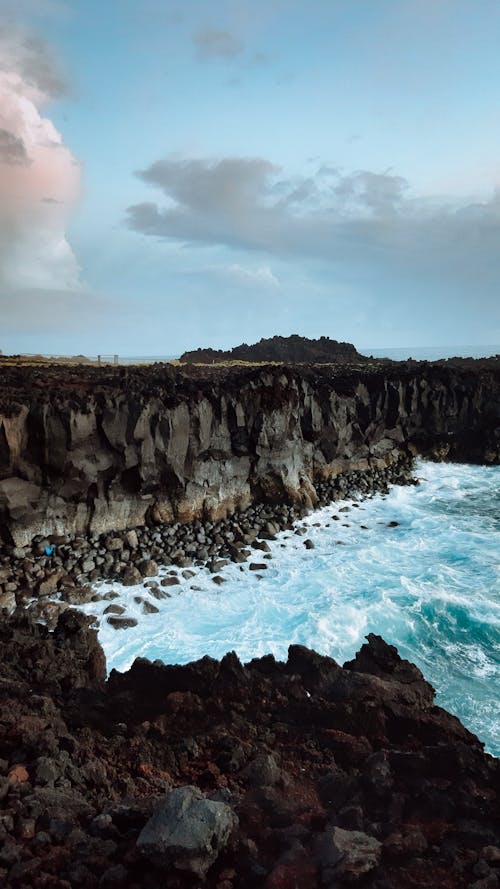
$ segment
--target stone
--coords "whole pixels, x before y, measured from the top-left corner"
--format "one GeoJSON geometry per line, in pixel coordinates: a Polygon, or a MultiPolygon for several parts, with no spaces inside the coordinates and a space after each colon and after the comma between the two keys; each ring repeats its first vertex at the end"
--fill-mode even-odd
{"type": "Polygon", "coordinates": [[[96,592],[89,586],[85,586],[81,587],[70,587],[64,589],[61,595],[65,602],[66,602],[70,605],[79,605],[89,603],[93,598],[96,592]]]}
{"type": "Polygon", "coordinates": [[[107,616],[107,622],[115,629],[124,629],[131,628],[137,626],[138,622],[136,618],[117,616],[107,616]]]}
{"type": "Polygon", "coordinates": [[[180,585],[180,581],[177,577],[173,576],[169,576],[164,578],[160,581],[160,583],[162,587],[168,587],[178,585],[180,585]]]}
{"type": "Polygon", "coordinates": [[[148,559],[144,560],[137,565],[138,570],[143,578],[156,576],[158,573],[158,566],[155,560],[148,559]]]}
{"type": "Polygon", "coordinates": [[[115,887],[121,887],[126,885],[128,880],[128,873],[126,869],[122,864],[118,864],[107,869],[102,875],[99,881],[99,889],[115,889],[115,887]]]}
{"type": "Polygon", "coordinates": [[[37,586],[37,592],[39,596],[48,596],[54,594],[57,590],[61,575],[60,571],[51,575],[44,580],[40,582],[37,586]]]}
{"type": "Polygon", "coordinates": [[[315,548],[315,546],[314,542],[310,539],[309,538],[304,541],[304,545],[306,549],[310,550],[315,548]]]}
{"type": "Polygon", "coordinates": [[[197,787],[185,786],[172,790],[140,832],[136,845],[143,855],[161,866],[171,866],[178,870],[187,871],[200,879],[204,878],[209,868],[215,861],[227,844],[232,830],[236,827],[238,820],[231,807],[224,803],[211,801],[197,787]]]}
{"type": "Polygon", "coordinates": [[[122,538],[114,536],[116,537],[109,538],[106,543],[106,549],[110,552],[115,552],[119,551],[123,549],[124,542],[123,542],[122,538]]]}
{"type": "Polygon", "coordinates": [[[143,578],[139,570],[133,565],[129,565],[123,573],[122,578],[122,584],[125,586],[131,586],[141,584],[143,578]]]}
{"type": "Polygon", "coordinates": [[[145,614],[150,614],[157,613],[159,612],[159,608],[149,601],[144,599],[142,607],[142,612],[145,614]]]}
{"type": "Polygon", "coordinates": [[[242,770],[241,775],[251,787],[267,787],[275,785],[281,780],[282,774],[277,761],[273,754],[259,754],[242,770]]]}
{"type": "Polygon", "coordinates": [[[9,771],[7,777],[8,781],[11,785],[23,783],[27,782],[29,779],[29,775],[27,770],[25,766],[21,764],[15,764],[9,771]]]}
{"type": "Polygon", "coordinates": [[[130,549],[136,549],[138,546],[138,536],[136,530],[132,529],[125,534],[125,538],[126,542],[130,549]]]}
{"type": "Polygon", "coordinates": [[[257,563],[251,562],[249,565],[249,570],[254,571],[258,571],[267,569],[267,565],[263,563],[257,563]]]}
{"type": "Polygon", "coordinates": [[[252,548],[260,550],[264,552],[271,552],[270,547],[266,540],[255,540],[252,544],[252,548]]]}
{"type": "Polygon", "coordinates": [[[49,757],[39,757],[37,761],[35,776],[35,780],[37,784],[46,785],[53,785],[54,783],[60,775],[60,769],[55,761],[49,757]]]}
{"type": "Polygon", "coordinates": [[[104,609],[103,614],[105,615],[109,614],[120,615],[124,614],[126,610],[123,606],[115,604],[110,604],[104,609]]]}
{"type": "Polygon", "coordinates": [[[219,560],[214,560],[207,566],[211,572],[215,574],[217,573],[229,563],[226,559],[217,559],[219,560]]]}
{"type": "Polygon", "coordinates": [[[327,827],[317,843],[317,858],[321,868],[324,881],[331,879],[349,882],[359,880],[380,864],[382,844],[375,838],[360,831],[345,830],[339,827],[327,827]]]}

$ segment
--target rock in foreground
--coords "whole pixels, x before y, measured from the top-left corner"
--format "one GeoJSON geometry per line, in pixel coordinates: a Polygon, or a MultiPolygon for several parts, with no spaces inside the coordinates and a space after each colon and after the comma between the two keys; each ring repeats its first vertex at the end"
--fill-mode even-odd
{"type": "Polygon", "coordinates": [[[103,654],[86,618],[69,610],[62,614],[53,633],[19,612],[0,624],[0,885],[38,889],[134,887],[138,889],[299,889],[358,886],[373,889],[496,889],[500,870],[500,761],[483,753],[482,744],[453,717],[433,704],[434,692],[416,667],[398,657],[397,650],[372,634],[355,659],[344,666],[299,646],[291,646],[286,664],[267,656],[244,665],[231,653],[219,662],[207,657],[181,668],[138,660],[125,675],[113,672],[106,683],[103,654]]]}

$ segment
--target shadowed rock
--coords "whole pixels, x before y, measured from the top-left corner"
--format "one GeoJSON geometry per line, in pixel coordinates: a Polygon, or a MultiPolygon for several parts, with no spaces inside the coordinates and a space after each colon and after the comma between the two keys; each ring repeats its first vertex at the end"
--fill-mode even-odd
{"type": "Polygon", "coordinates": [[[169,793],[167,797],[144,827],[137,841],[137,845],[142,854],[159,864],[187,871],[202,878],[226,845],[231,832],[238,823],[238,819],[228,805],[208,799],[194,786],[178,787],[169,793]]]}

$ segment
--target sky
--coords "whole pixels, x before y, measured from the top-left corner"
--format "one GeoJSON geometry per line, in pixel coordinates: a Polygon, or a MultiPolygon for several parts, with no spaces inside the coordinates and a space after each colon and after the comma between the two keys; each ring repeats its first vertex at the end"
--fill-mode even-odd
{"type": "Polygon", "coordinates": [[[500,5],[494,0],[110,0],[0,0],[0,348],[5,353],[175,355],[195,347],[225,348],[275,335],[327,336],[367,348],[500,343],[500,5]]]}

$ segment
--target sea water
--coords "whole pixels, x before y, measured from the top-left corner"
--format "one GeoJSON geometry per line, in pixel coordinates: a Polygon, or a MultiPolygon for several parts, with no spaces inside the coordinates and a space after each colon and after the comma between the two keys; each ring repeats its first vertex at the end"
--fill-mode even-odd
{"type": "Polygon", "coordinates": [[[480,359],[500,355],[500,344],[479,345],[438,346],[425,346],[377,348],[372,349],[368,347],[358,349],[362,355],[378,358],[385,357],[395,361],[405,361],[411,358],[418,361],[435,361],[459,357],[480,359]]]}
{"type": "MultiPolygon", "coordinates": [[[[114,602],[126,605],[128,615],[138,617],[138,626],[125,630],[114,630],[101,615],[110,600],[84,607],[100,618],[99,635],[107,657],[108,668],[127,669],[137,655],[172,663],[185,663],[207,654],[217,658],[234,649],[243,661],[270,652],[284,660],[290,643],[300,643],[335,658],[341,664],[355,654],[370,631],[397,647],[401,656],[415,662],[437,691],[436,703],[458,716],[467,727],[481,738],[490,752],[500,754],[500,468],[421,462],[417,464],[418,487],[393,486],[387,496],[377,495],[365,501],[340,501],[314,512],[296,524],[307,529],[305,535],[285,530],[270,544],[272,560],[264,560],[262,551],[254,551],[253,561],[267,565],[266,570],[250,571],[248,565],[230,564],[220,572],[226,582],[218,587],[207,569],[197,569],[195,576],[185,580],[180,569],[174,569],[181,584],[166,588],[172,597],[162,600],[150,599],[160,609],[158,614],[144,615],[134,596],[150,597],[144,586],[122,588],[118,583],[98,585],[101,593],[113,588],[120,596],[114,602]],[[314,549],[304,547],[305,539],[313,541],[314,549]]],[[[162,576],[173,569],[161,568],[162,576]]]]}

